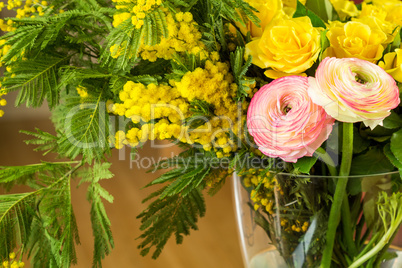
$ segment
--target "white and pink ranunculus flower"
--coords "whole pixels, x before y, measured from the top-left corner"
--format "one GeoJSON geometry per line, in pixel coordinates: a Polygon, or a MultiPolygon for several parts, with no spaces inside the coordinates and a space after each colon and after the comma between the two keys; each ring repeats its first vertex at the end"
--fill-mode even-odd
{"type": "Polygon", "coordinates": [[[297,162],[298,159],[304,156],[312,156],[315,151],[328,138],[335,120],[327,114],[323,108],[315,104],[308,95],[308,89],[309,87],[308,78],[297,76],[289,76],[277,79],[267,85],[263,86],[254,96],[251,101],[248,111],[247,118],[247,124],[249,132],[253,137],[260,151],[266,155],[272,157],[279,157],[285,161],[290,162],[297,162]]]}
{"type": "Polygon", "coordinates": [[[383,119],[390,115],[390,111],[398,106],[400,102],[399,95],[399,90],[394,79],[380,67],[367,61],[354,58],[325,58],[320,64],[316,71],[316,78],[309,77],[310,88],[308,92],[313,102],[323,107],[327,113],[339,121],[352,123],[361,122],[372,129],[382,124],[383,119]]]}

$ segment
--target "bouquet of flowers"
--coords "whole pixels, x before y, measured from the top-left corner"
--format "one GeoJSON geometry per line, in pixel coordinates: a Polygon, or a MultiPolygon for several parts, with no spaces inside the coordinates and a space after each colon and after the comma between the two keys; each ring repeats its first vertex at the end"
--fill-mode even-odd
{"type": "Polygon", "coordinates": [[[56,135],[40,130],[22,133],[32,136],[25,143],[37,145],[37,150],[58,155],[66,160],[19,166],[0,166],[0,185],[7,190],[20,183],[31,187],[31,192],[0,195],[0,259],[5,267],[22,267],[13,252],[30,257],[33,267],[68,267],[76,262],[75,245],[79,238],[71,201],[70,181],[78,179],[87,185],[94,240],[93,266],[98,267],[114,246],[109,220],[103,202],[112,202],[113,198],[100,184],[101,180],[113,178],[107,158],[113,149],[137,151],[144,143],[156,140],[166,140],[182,147],[182,152],[173,158],[156,163],[155,169],[166,169],[165,173],[146,187],[159,186],[146,200],[150,206],[138,216],[142,220],[140,254],[157,258],[171,236],[180,244],[206,212],[203,193],[214,195],[232,174],[238,174],[250,198],[249,204],[255,214],[255,222],[263,229],[287,267],[379,267],[386,261],[395,259],[397,255],[390,247],[402,221],[402,125],[399,84],[402,80],[401,28],[402,22],[402,2],[397,0],[369,0],[359,4],[346,0],[188,0],[87,0],[9,1],[6,8],[16,10],[16,17],[0,20],[0,29],[6,32],[0,39],[0,62],[7,68],[1,78],[0,105],[6,105],[6,93],[19,90],[16,106],[40,107],[45,101],[51,111],[56,135]]]}

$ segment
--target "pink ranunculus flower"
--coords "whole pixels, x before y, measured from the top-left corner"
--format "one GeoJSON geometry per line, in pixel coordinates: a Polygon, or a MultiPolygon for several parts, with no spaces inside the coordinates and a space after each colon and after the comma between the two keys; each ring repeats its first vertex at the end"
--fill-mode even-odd
{"type": "Polygon", "coordinates": [[[308,94],[309,83],[307,77],[293,76],[279,78],[264,86],[254,95],[248,108],[247,121],[248,130],[261,152],[270,157],[279,157],[285,161],[290,162],[295,162],[300,158],[304,156],[312,156],[315,151],[328,137],[331,131],[335,120],[327,114],[323,108],[313,103],[308,94]]]}
{"type": "Polygon", "coordinates": [[[390,115],[390,111],[398,106],[400,102],[399,95],[399,90],[394,79],[380,67],[370,62],[364,60],[353,58],[325,58],[320,64],[316,71],[316,78],[310,77],[309,80],[310,87],[308,93],[314,103],[324,107],[325,111],[338,121],[351,123],[364,121],[364,124],[372,129],[381,124],[384,118],[390,115]]]}

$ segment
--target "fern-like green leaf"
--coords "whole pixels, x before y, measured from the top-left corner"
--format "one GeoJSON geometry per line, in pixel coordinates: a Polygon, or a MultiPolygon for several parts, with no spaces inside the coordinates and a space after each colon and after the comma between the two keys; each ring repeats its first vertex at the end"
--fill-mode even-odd
{"type": "Polygon", "coordinates": [[[156,247],[152,257],[156,259],[161,253],[163,248],[171,236],[175,235],[176,239],[176,243],[180,244],[183,240],[183,235],[188,235],[191,229],[197,230],[197,222],[199,217],[203,217],[205,214],[205,202],[201,193],[198,189],[194,189],[185,196],[178,194],[166,197],[162,199],[158,199],[150,204],[146,210],[137,217],[141,219],[142,224],[141,229],[145,231],[139,238],[144,239],[137,248],[141,249],[141,255],[147,255],[152,247],[156,247]]]}
{"type": "Polygon", "coordinates": [[[36,204],[36,214],[31,224],[31,234],[28,242],[25,246],[29,256],[32,256],[33,267],[60,267],[65,268],[69,267],[77,261],[75,248],[75,244],[80,244],[78,230],[71,202],[71,181],[72,175],[83,163],[79,163],[76,167],[72,168],[57,180],[52,182],[50,185],[35,192],[38,196],[38,201],[36,204]]]}
{"type": "Polygon", "coordinates": [[[36,151],[44,151],[43,155],[45,155],[51,152],[56,152],[57,150],[57,137],[49,133],[36,128],[36,132],[24,131],[25,130],[20,131],[21,133],[35,137],[32,139],[23,141],[28,145],[33,144],[33,145],[37,145],[39,146],[33,150],[36,151]]]}
{"type": "Polygon", "coordinates": [[[131,19],[128,19],[117,27],[113,29],[110,33],[107,38],[107,44],[106,48],[103,52],[101,58],[101,62],[105,65],[107,64],[111,70],[115,73],[123,71],[127,72],[133,66],[135,61],[136,61],[138,52],[144,35],[144,26],[138,29],[131,23],[131,19]],[[116,54],[116,59],[112,58],[112,54],[116,54]]]}
{"type": "Polygon", "coordinates": [[[58,75],[57,71],[60,66],[67,63],[71,56],[58,57],[42,54],[37,58],[24,61],[19,61],[13,65],[13,76],[10,76],[3,80],[2,84],[8,92],[20,89],[16,102],[16,106],[25,103],[27,107],[40,107],[45,99],[48,101],[49,107],[53,107],[59,102],[59,92],[57,91],[58,75]]]}
{"type": "Polygon", "coordinates": [[[49,177],[56,177],[67,172],[70,167],[70,164],[65,162],[42,162],[42,163],[23,166],[0,166],[0,186],[4,187],[6,190],[10,190],[15,184],[24,184],[30,186],[31,188],[38,189],[46,187],[54,181],[49,181],[49,177]]]}
{"type": "Polygon", "coordinates": [[[78,96],[74,96],[66,97],[64,107],[65,109],[61,111],[64,115],[64,119],[62,123],[59,122],[60,131],[62,135],[58,141],[58,152],[63,155],[72,159],[81,154],[84,162],[91,163],[93,159],[100,160],[104,158],[104,154],[110,152],[109,141],[109,118],[105,101],[103,98],[103,92],[99,92],[97,96],[93,95],[87,98],[83,99],[78,96]]]}
{"type": "Polygon", "coordinates": [[[34,215],[35,203],[35,192],[31,193],[4,195],[0,195],[0,259],[8,258],[9,253],[13,252],[16,247],[27,243],[29,237],[31,232],[31,223],[34,215]]]}
{"type": "Polygon", "coordinates": [[[88,188],[87,197],[91,204],[91,221],[93,229],[94,243],[93,264],[93,268],[102,267],[101,260],[110,253],[114,246],[114,243],[110,227],[111,223],[108,217],[102,201],[102,198],[111,203],[113,202],[113,198],[99,183],[100,180],[113,178],[113,174],[109,170],[111,163],[95,163],[93,167],[82,172],[78,175],[83,178],[81,182],[91,182],[88,188]]]}
{"type": "Polygon", "coordinates": [[[249,67],[251,66],[252,58],[250,55],[245,63],[244,60],[244,54],[245,50],[244,47],[237,47],[235,52],[230,53],[230,60],[233,73],[236,83],[238,86],[237,94],[236,98],[240,101],[242,97],[246,97],[250,94],[248,85],[253,84],[255,81],[252,79],[246,79],[245,76],[249,67]]]}
{"type": "MultiPolygon", "coordinates": [[[[156,8],[146,13],[144,20],[144,24],[139,28],[133,25],[130,18],[123,22],[111,31],[107,38],[107,44],[106,49],[102,52],[101,62],[108,65],[115,74],[122,71],[128,72],[134,65],[137,61],[138,53],[141,45],[147,45],[152,46],[158,44],[163,37],[168,37],[168,28],[165,14],[160,8],[156,8]]],[[[131,11],[132,3],[124,3],[127,5],[127,9],[122,9],[121,12],[126,11],[131,11]]]]}
{"type": "Polygon", "coordinates": [[[141,229],[143,233],[139,238],[143,239],[139,246],[142,255],[148,254],[151,248],[156,247],[152,258],[157,258],[160,254],[165,244],[173,234],[176,238],[176,243],[182,243],[183,239],[183,235],[188,235],[191,229],[196,230],[198,218],[204,216],[205,212],[205,203],[201,191],[206,187],[205,178],[211,171],[209,155],[205,154],[203,160],[194,155],[196,151],[190,149],[181,154],[186,155],[185,159],[179,156],[159,162],[159,166],[163,166],[164,168],[175,167],[158,178],[146,186],[147,187],[158,184],[168,184],[150,195],[143,201],[158,198],[150,204],[147,209],[138,216],[142,221],[141,229]]]}
{"type": "Polygon", "coordinates": [[[58,267],[63,267],[67,268],[77,263],[75,244],[79,244],[78,228],[76,222],[71,202],[71,190],[70,179],[66,179],[55,187],[50,188],[45,191],[44,197],[41,201],[39,209],[40,213],[46,215],[51,216],[46,222],[47,227],[46,230],[51,241],[52,254],[57,257],[58,267]]]}

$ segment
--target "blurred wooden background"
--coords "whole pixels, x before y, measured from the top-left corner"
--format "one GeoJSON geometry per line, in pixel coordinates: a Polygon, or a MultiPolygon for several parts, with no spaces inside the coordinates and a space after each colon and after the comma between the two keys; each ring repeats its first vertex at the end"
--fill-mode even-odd
{"type": "MultiPolygon", "coordinates": [[[[140,189],[158,175],[147,173],[145,169],[137,169],[135,165],[130,169],[129,156],[129,150],[126,150],[126,160],[119,160],[118,151],[114,151],[112,157],[112,172],[116,175],[113,179],[105,181],[101,184],[115,197],[114,204],[105,205],[110,218],[115,241],[115,248],[103,263],[105,268],[114,267],[142,267],[146,268],[169,267],[175,268],[186,267],[229,267],[238,268],[243,267],[237,234],[232,197],[230,179],[222,190],[214,197],[206,196],[207,210],[207,215],[199,220],[199,230],[186,237],[182,245],[176,245],[173,240],[168,243],[159,259],[153,261],[150,256],[141,257],[137,248],[139,241],[134,239],[140,235],[139,227],[141,222],[135,218],[146,206],[140,201],[147,196],[152,189],[140,189]]],[[[36,163],[41,160],[58,161],[51,155],[44,157],[39,153],[33,152],[34,146],[27,146],[23,142],[28,136],[18,133],[23,129],[32,131],[37,128],[54,133],[46,108],[38,110],[13,108],[13,95],[7,96],[8,104],[4,109],[6,113],[0,120],[0,165],[19,165],[36,163]]],[[[78,262],[76,267],[91,268],[93,245],[92,231],[89,216],[90,206],[86,199],[86,184],[76,188],[77,182],[73,186],[73,206],[78,223],[81,241],[81,245],[77,246],[78,262]]],[[[177,152],[177,148],[158,150],[146,146],[138,153],[144,157],[151,157],[170,156],[172,150],[177,152]]],[[[24,188],[18,188],[13,191],[24,191],[24,188]]]]}

